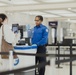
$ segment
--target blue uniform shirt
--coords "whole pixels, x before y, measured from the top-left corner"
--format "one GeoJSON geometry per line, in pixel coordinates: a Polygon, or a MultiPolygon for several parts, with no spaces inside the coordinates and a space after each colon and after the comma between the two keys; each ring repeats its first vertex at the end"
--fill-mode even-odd
{"type": "Polygon", "coordinates": [[[36,45],[41,46],[47,44],[48,38],[48,28],[45,26],[41,24],[42,25],[36,26],[34,27],[32,31],[32,44],[38,44],[36,45]]]}

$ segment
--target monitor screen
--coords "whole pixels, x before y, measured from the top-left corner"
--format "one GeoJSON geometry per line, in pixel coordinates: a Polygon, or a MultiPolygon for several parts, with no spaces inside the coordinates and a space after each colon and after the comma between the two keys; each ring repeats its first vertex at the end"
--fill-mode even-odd
{"type": "Polygon", "coordinates": [[[14,33],[18,33],[18,24],[12,24],[12,30],[14,33]]]}
{"type": "Polygon", "coordinates": [[[58,23],[57,21],[51,21],[50,23],[49,21],[49,26],[53,27],[57,27],[58,23]]]}

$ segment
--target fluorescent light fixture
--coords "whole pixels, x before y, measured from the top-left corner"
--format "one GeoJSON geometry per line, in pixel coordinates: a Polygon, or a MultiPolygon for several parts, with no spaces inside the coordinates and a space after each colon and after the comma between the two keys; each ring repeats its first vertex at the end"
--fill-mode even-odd
{"type": "Polygon", "coordinates": [[[45,12],[35,11],[29,11],[27,12],[23,12],[21,13],[32,15],[42,15],[44,17],[60,17],[55,15],[44,13],[45,12]]]}
{"type": "Polygon", "coordinates": [[[76,16],[76,14],[60,14],[60,15],[69,17],[73,17],[76,16]]]}
{"type": "Polygon", "coordinates": [[[39,3],[33,0],[12,0],[13,4],[36,4],[39,3]]]}
{"type": "Polygon", "coordinates": [[[72,12],[65,10],[49,10],[45,12],[47,12],[57,14],[63,14],[68,13],[72,13],[72,12]]]}
{"type": "Polygon", "coordinates": [[[72,10],[72,8],[68,8],[68,10],[72,10]]]}
{"type": "Polygon", "coordinates": [[[71,23],[76,23],[76,20],[70,20],[71,23]]]}
{"type": "Polygon", "coordinates": [[[5,6],[7,4],[1,3],[0,2],[0,6],[5,6]]]}
{"type": "Polygon", "coordinates": [[[72,11],[76,12],[76,9],[72,9],[72,11]]]}
{"type": "Polygon", "coordinates": [[[40,15],[47,14],[39,11],[29,11],[27,12],[23,12],[21,13],[32,15],[40,15]]]}
{"type": "Polygon", "coordinates": [[[59,16],[58,16],[50,14],[46,14],[41,16],[49,18],[50,16],[50,18],[61,17],[59,16]]]}
{"type": "Polygon", "coordinates": [[[47,2],[55,3],[58,2],[64,2],[75,1],[73,0],[42,0],[40,1],[47,2]]]}
{"type": "Polygon", "coordinates": [[[67,21],[71,21],[71,19],[67,19],[67,21]]]}

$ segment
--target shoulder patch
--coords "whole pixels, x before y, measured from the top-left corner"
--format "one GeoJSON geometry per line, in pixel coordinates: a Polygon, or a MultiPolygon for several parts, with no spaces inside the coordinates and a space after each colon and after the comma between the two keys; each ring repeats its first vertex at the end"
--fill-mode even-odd
{"type": "Polygon", "coordinates": [[[48,29],[46,29],[46,32],[48,32],[48,29]]]}

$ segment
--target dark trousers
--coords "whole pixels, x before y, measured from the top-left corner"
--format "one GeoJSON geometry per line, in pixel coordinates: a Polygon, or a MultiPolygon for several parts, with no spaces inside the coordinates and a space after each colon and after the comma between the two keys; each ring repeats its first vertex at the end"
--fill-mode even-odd
{"type": "MultiPolygon", "coordinates": [[[[38,53],[46,54],[46,47],[44,46],[38,46],[37,50],[37,54],[38,53]]],[[[46,57],[36,57],[36,64],[39,63],[37,64],[44,62],[46,62],[46,57]]],[[[39,75],[44,75],[45,73],[45,67],[39,68],[41,69],[38,68],[39,75]]],[[[36,75],[36,71],[35,70],[35,75],[36,75]]]]}

